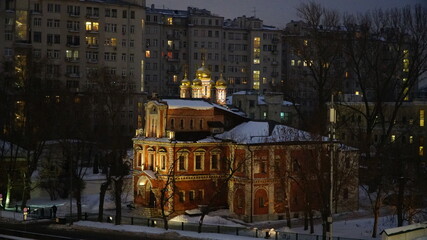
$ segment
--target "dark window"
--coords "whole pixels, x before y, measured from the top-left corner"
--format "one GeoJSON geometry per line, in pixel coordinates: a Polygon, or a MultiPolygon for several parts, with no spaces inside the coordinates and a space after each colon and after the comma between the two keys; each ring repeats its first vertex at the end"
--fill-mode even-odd
{"type": "Polygon", "coordinates": [[[183,155],[179,156],[179,170],[185,170],[185,156],[181,156],[183,155]]]}
{"type": "Polygon", "coordinates": [[[183,192],[179,192],[179,200],[180,202],[184,202],[185,198],[185,193],[183,192]]]}
{"type": "Polygon", "coordinates": [[[198,171],[199,170],[203,167],[201,166],[202,164],[202,155],[196,155],[195,158],[195,167],[198,171]]]}
{"type": "Polygon", "coordinates": [[[215,154],[213,156],[212,154],[211,169],[218,169],[218,156],[220,155],[215,154]]]}
{"type": "Polygon", "coordinates": [[[42,41],[42,36],[41,32],[34,32],[33,39],[34,42],[41,43],[42,41]]]}

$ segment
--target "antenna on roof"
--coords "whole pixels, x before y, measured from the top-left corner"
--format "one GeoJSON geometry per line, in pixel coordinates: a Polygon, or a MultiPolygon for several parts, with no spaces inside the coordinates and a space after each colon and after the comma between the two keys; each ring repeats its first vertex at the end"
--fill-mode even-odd
{"type": "Polygon", "coordinates": [[[256,18],[256,7],[253,7],[253,11],[252,11],[255,18],[256,18]]]}

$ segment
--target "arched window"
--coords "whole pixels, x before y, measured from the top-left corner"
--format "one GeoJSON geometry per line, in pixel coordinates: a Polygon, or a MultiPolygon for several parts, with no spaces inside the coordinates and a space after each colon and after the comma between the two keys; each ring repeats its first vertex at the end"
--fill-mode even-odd
{"type": "Polygon", "coordinates": [[[194,170],[196,171],[200,171],[204,169],[205,151],[206,150],[201,149],[199,149],[194,152],[194,170]]]}
{"type": "Polygon", "coordinates": [[[147,149],[148,152],[147,167],[148,170],[154,170],[155,166],[155,149],[151,147],[147,149]]]}
{"type": "Polygon", "coordinates": [[[215,149],[211,151],[210,165],[210,169],[212,170],[216,170],[220,169],[221,150],[217,149],[215,149]]]}
{"type": "Polygon", "coordinates": [[[180,171],[184,171],[188,169],[188,158],[189,152],[186,150],[180,150],[177,154],[177,170],[180,171]]]}
{"type": "Polygon", "coordinates": [[[167,158],[167,152],[164,148],[160,148],[162,149],[159,149],[158,154],[158,162],[156,163],[156,167],[160,167],[160,170],[166,170],[167,158]]]}

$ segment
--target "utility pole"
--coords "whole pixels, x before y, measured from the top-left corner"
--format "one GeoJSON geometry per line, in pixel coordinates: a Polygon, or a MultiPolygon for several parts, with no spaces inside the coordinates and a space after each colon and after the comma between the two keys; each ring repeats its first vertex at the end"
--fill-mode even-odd
{"type": "Polygon", "coordinates": [[[329,110],[330,136],[329,135],[330,141],[330,186],[329,207],[329,212],[330,214],[327,221],[329,226],[327,234],[327,238],[330,240],[333,240],[333,234],[332,225],[333,221],[332,217],[333,207],[333,171],[335,147],[334,140],[335,142],[335,134],[336,114],[336,110],[334,107],[334,96],[332,93],[331,98],[331,106],[329,110]]]}
{"type": "Polygon", "coordinates": [[[72,213],[72,207],[73,191],[73,178],[72,161],[72,157],[70,157],[69,160],[70,160],[69,165],[70,169],[69,170],[69,174],[70,180],[69,178],[70,184],[70,191],[69,195],[70,207],[70,220],[69,225],[71,225],[73,224],[72,213]]]}

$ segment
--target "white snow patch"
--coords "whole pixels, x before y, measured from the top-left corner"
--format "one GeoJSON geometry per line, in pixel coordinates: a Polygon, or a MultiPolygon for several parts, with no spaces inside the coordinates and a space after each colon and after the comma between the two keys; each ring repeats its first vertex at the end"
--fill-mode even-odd
{"type": "Polygon", "coordinates": [[[241,239],[242,240],[254,240],[250,237],[246,237],[229,235],[213,233],[200,233],[187,231],[173,230],[167,230],[160,228],[142,226],[130,225],[116,225],[109,223],[104,223],[84,221],[75,222],[74,225],[94,228],[114,230],[118,231],[137,232],[142,232],[156,234],[162,234],[166,233],[175,232],[182,236],[185,236],[199,239],[220,240],[228,239],[232,240],[236,239],[237,240],[241,239]]]}
{"type": "Polygon", "coordinates": [[[229,139],[241,144],[269,143],[281,142],[304,141],[325,141],[328,139],[325,137],[318,137],[314,136],[307,132],[294,128],[284,125],[279,124],[275,125],[270,134],[270,123],[268,122],[249,121],[241,124],[230,130],[224,133],[216,135],[215,137],[221,139],[229,139]]]}
{"type": "Polygon", "coordinates": [[[213,105],[205,101],[201,100],[197,100],[179,99],[163,99],[167,104],[169,109],[173,109],[188,108],[199,110],[208,110],[213,108],[213,105]]]}

